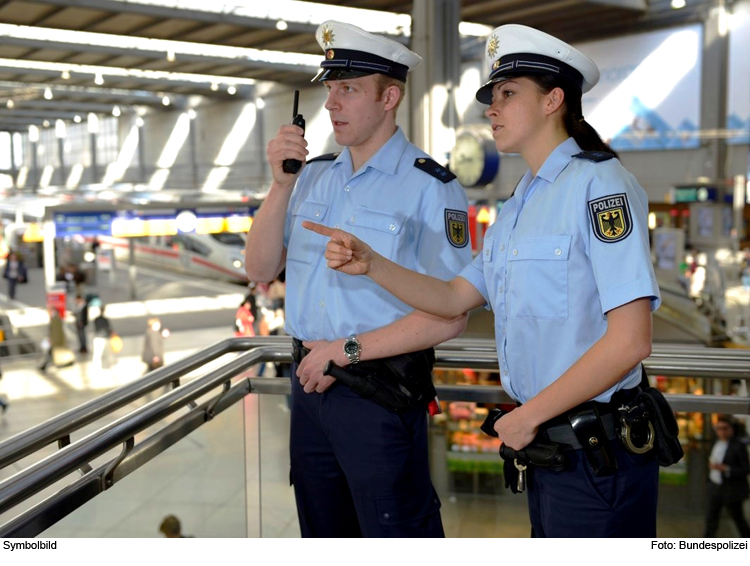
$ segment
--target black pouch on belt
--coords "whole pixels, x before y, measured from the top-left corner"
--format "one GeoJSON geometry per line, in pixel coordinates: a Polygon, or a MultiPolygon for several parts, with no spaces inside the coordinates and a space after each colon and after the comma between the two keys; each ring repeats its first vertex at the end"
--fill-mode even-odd
{"type": "Polygon", "coordinates": [[[583,450],[592,469],[597,476],[613,475],[617,469],[617,463],[612,449],[609,443],[608,436],[601,421],[598,410],[595,406],[588,406],[582,409],[568,414],[568,419],[575,435],[581,445],[583,450]]]}
{"type": "Polygon", "coordinates": [[[635,402],[644,407],[649,415],[649,419],[653,426],[655,439],[654,445],[657,451],[657,460],[660,466],[667,467],[679,461],[684,456],[684,451],[678,439],[678,426],[673,411],[661,392],[652,387],[648,387],[637,395],[635,402]]]}

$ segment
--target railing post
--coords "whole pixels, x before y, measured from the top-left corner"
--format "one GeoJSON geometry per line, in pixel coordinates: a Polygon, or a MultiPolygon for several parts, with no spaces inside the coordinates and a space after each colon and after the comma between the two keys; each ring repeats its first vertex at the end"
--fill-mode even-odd
{"type": "Polygon", "coordinates": [[[260,395],[251,393],[244,398],[245,448],[246,494],[247,538],[258,538],[262,537],[261,518],[261,474],[260,417],[260,395]]]}

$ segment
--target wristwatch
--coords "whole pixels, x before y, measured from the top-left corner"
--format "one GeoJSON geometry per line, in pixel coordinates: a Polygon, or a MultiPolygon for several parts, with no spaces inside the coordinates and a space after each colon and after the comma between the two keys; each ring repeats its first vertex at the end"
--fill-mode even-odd
{"type": "Polygon", "coordinates": [[[355,364],[360,361],[361,347],[360,343],[354,334],[352,334],[346,338],[343,346],[343,350],[345,354],[349,360],[350,364],[355,364]]]}

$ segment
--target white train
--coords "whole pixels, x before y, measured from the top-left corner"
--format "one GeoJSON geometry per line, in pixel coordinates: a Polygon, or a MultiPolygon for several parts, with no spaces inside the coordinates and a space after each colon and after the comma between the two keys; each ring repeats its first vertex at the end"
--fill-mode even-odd
{"type": "MultiPolygon", "coordinates": [[[[137,264],[209,278],[245,283],[247,279],[244,268],[245,238],[244,234],[230,233],[204,234],[183,233],[170,236],[152,236],[133,238],[135,246],[135,260],[137,264]]],[[[119,265],[126,265],[129,257],[129,243],[127,239],[102,236],[98,238],[102,249],[112,248],[119,265]]]]}

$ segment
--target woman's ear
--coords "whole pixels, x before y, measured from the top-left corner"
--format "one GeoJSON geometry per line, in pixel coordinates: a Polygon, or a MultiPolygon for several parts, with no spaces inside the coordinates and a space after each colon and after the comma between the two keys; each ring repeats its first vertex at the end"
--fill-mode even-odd
{"type": "Polygon", "coordinates": [[[562,107],[565,99],[564,91],[559,87],[555,87],[546,95],[546,99],[545,108],[548,114],[552,114],[562,107]]]}

